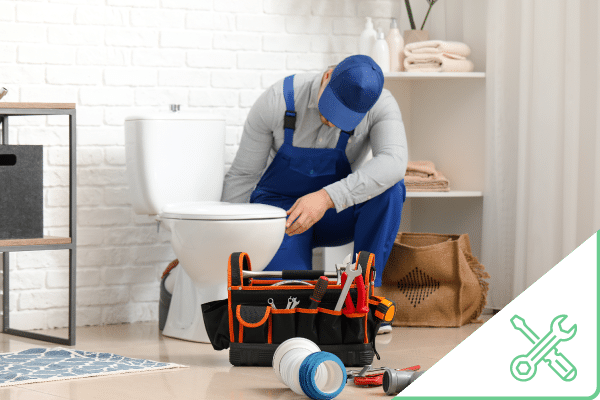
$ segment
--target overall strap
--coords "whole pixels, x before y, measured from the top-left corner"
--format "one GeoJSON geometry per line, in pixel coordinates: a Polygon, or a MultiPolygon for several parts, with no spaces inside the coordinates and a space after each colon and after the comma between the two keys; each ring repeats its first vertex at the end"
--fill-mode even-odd
{"type": "Polygon", "coordinates": [[[349,132],[343,131],[341,131],[340,134],[336,147],[336,149],[340,150],[345,151],[346,146],[349,139],[353,134],[355,130],[353,130],[349,132]]]}
{"type": "Polygon", "coordinates": [[[286,104],[286,111],[284,115],[284,130],[285,134],[284,138],[284,142],[291,146],[293,142],[293,135],[295,127],[296,117],[294,98],[294,94],[293,81],[294,75],[290,75],[284,79],[283,88],[284,96],[286,104]]]}

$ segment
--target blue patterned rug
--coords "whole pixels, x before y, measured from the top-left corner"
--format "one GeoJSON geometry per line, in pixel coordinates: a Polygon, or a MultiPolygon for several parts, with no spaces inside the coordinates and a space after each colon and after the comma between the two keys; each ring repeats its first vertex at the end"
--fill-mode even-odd
{"type": "Polygon", "coordinates": [[[86,377],[118,374],[185,367],[179,364],[165,363],[142,359],[129,358],[109,353],[98,353],[62,348],[34,348],[14,353],[0,354],[0,387],[28,383],[62,380],[86,377]]]}

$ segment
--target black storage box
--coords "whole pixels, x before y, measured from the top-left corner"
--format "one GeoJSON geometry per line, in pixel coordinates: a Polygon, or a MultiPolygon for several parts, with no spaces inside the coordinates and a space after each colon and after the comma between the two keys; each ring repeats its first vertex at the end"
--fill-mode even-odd
{"type": "Polygon", "coordinates": [[[39,238],[43,236],[43,145],[0,145],[0,239],[12,239],[39,238]]]}

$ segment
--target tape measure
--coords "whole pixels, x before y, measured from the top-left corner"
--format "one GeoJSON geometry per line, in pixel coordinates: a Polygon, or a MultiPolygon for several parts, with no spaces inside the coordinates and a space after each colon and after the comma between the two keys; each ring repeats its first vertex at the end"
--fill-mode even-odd
{"type": "Polygon", "coordinates": [[[394,302],[390,300],[383,298],[379,298],[381,302],[377,306],[374,316],[384,322],[391,322],[394,318],[396,310],[396,306],[394,302]]]}

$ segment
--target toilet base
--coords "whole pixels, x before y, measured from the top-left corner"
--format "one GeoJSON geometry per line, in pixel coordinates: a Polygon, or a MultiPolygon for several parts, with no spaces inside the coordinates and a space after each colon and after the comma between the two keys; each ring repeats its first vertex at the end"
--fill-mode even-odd
{"type": "Polygon", "coordinates": [[[227,282],[217,285],[210,283],[201,286],[194,283],[180,264],[180,265],[170,272],[175,274],[175,283],[169,309],[168,315],[162,333],[165,336],[191,341],[203,343],[211,343],[206,331],[202,314],[201,305],[208,302],[227,298],[227,282]]]}

